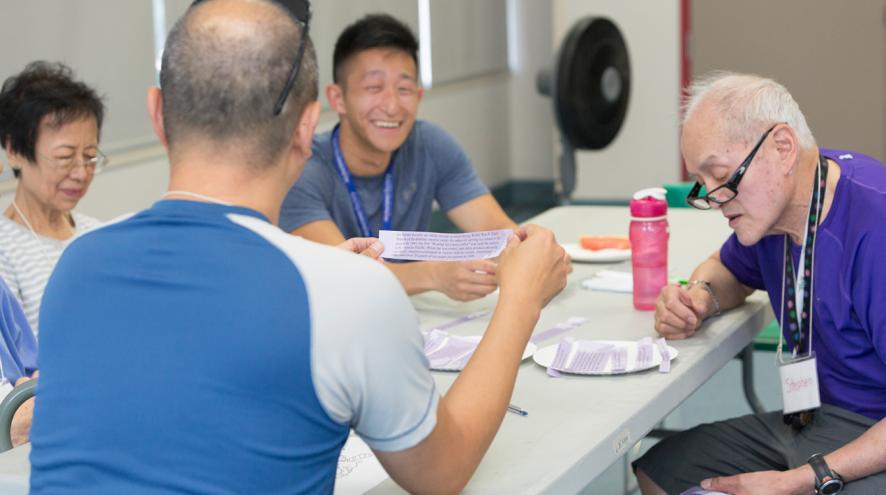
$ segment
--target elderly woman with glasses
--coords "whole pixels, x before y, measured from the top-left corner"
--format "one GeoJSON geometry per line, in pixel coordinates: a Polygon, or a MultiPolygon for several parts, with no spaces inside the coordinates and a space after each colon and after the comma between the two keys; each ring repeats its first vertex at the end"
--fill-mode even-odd
{"type": "Polygon", "coordinates": [[[87,191],[94,176],[107,161],[97,146],[104,113],[103,103],[92,88],[74,79],[71,69],[61,64],[40,61],[28,64],[22,72],[7,79],[0,90],[0,141],[18,182],[14,198],[0,217],[0,275],[20,301],[34,333],[38,333],[40,303],[47,280],[66,245],[77,235],[97,225],[99,221],[72,211],[87,191]]]}

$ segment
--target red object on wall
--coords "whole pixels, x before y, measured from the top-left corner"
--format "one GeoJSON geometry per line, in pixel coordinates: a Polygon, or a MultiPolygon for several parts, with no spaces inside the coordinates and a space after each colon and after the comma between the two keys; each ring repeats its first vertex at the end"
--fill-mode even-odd
{"type": "MultiPolygon", "coordinates": [[[[691,0],[680,0],[680,28],[681,38],[680,42],[681,56],[681,89],[679,97],[681,105],[686,90],[691,80],[690,35],[691,37],[691,0]]],[[[680,168],[680,175],[683,181],[688,180],[688,175],[682,156],[678,156],[678,161],[680,168]]]]}

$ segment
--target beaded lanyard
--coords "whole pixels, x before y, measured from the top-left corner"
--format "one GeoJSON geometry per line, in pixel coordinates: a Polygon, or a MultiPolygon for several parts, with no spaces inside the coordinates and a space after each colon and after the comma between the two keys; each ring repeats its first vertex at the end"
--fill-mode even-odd
{"type": "MultiPolygon", "coordinates": [[[[804,245],[801,252],[800,268],[802,276],[797,283],[794,270],[791,249],[786,234],[784,245],[784,256],[785,264],[783,281],[782,304],[782,316],[781,320],[783,336],[785,317],[787,316],[789,323],[788,327],[792,338],[793,355],[794,359],[800,354],[807,354],[811,352],[812,321],[812,297],[814,277],[814,252],[816,233],[819,224],[825,196],[828,165],[824,157],[820,156],[819,164],[815,176],[817,187],[813,187],[804,245]],[[801,298],[798,305],[796,295],[798,291],[802,291],[801,298]],[[803,332],[804,328],[808,329],[809,339],[803,332]],[[787,303],[785,306],[785,290],[787,294],[787,303]]],[[[781,337],[777,356],[781,359],[781,337]]]]}

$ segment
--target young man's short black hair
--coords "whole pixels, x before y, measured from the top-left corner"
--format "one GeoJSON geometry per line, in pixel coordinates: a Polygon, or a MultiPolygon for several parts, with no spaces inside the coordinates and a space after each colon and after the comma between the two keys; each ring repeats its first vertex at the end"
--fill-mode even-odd
{"type": "Polygon", "coordinates": [[[407,25],[387,14],[370,14],[350,25],[340,34],[336,43],[333,56],[333,81],[338,84],[343,82],[342,66],[352,56],[360,52],[374,48],[388,48],[402,51],[410,55],[418,68],[418,42],[414,35],[407,25]]]}
{"type": "MultiPolygon", "coordinates": [[[[74,79],[73,71],[64,64],[36,61],[28,64],[21,73],[9,77],[0,88],[0,144],[32,162],[36,162],[36,144],[40,126],[44,118],[49,117],[51,126],[58,127],[82,119],[94,117],[100,134],[104,115],[104,106],[101,99],[91,87],[74,79]]],[[[18,178],[18,170],[13,171],[18,178]]]]}

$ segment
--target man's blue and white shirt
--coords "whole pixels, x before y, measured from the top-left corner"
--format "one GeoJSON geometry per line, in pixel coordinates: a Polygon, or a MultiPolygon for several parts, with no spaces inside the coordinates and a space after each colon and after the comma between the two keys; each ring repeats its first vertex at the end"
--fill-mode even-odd
{"type": "Polygon", "coordinates": [[[41,309],[40,381],[32,437],[32,493],[331,493],[339,454],[351,427],[376,451],[400,451],[420,443],[435,427],[438,396],[423,353],[416,314],[395,276],[379,262],[288,235],[251,209],[189,201],[163,200],[147,210],[84,235],[68,247],[48,283],[41,309]]]}

